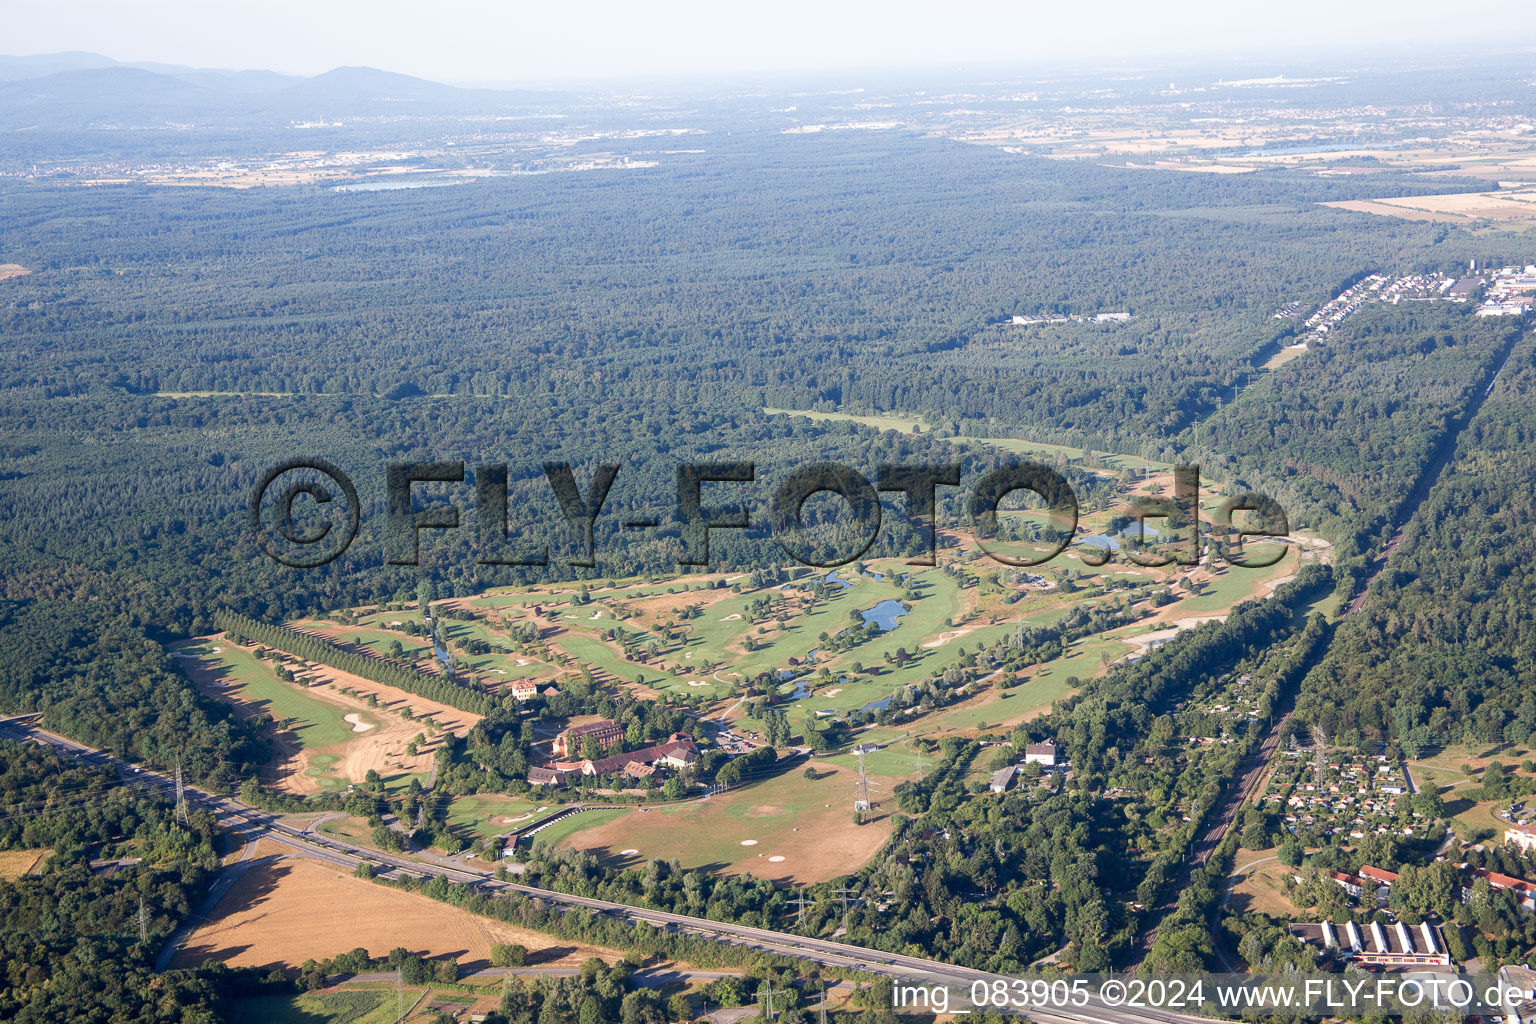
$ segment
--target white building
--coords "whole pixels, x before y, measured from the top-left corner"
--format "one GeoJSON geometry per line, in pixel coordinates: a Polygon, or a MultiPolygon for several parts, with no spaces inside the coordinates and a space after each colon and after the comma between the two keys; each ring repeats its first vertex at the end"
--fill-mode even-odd
{"type": "Polygon", "coordinates": [[[1523,851],[1530,852],[1536,849],[1536,827],[1524,825],[1512,825],[1504,832],[1504,843],[1515,845],[1523,851]]]}
{"type": "Polygon", "coordinates": [[[1058,762],[1058,746],[1053,742],[1047,741],[1043,743],[1027,745],[1025,752],[1025,763],[1036,763],[1049,767],[1055,766],[1058,762]]]}

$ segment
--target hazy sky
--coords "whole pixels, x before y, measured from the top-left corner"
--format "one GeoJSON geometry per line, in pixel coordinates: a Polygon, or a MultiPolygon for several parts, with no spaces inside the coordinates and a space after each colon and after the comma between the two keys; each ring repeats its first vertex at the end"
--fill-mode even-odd
{"type": "Polygon", "coordinates": [[[1217,0],[1126,0],[980,2],[976,0],[776,0],[770,3],[723,0],[574,0],[551,2],[444,0],[274,0],[238,5],[217,0],[0,0],[0,52],[15,54],[85,49],[128,61],[159,61],[207,67],[258,68],[312,74],[340,65],[363,64],[440,80],[524,82],[750,72],[1008,62],[1025,71],[1061,61],[1185,56],[1256,57],[1321,48],[1333,53],[1358,45],[1375,54],[1396,47],[1418,51],[1435,44],[1461,47],[1492,39],[1504,50],[1536,41],[1536,29],[1511,28],[1513,5],[1473,17],[1442,1],[1316,0],[1217,0]]]}

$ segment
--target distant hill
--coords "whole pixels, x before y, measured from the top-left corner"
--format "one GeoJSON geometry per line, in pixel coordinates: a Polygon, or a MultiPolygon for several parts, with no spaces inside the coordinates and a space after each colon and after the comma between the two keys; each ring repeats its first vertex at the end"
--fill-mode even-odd
{"type": "Polygon", "coordinates": [[[151,125],[195,119],[244,124],[282,122],[297,118],[360,116],[405,112],[424,115],[488,112],[546,102],[558,94],[465,89],[368,67],[342,67],[308,78],[261,70],[202,69],[170,64],[117,62],[98,54],[78,52],[27,56],[0,56],[0,128],[15,129],[46,125],[53,128],[82,128],[100,124],[151,125]]]}
{"type": "Polygon", "coordinates": [[[78,51],[22,56],[10,56],[0,55],[0,82],[40,77],[68,71],[117,66],[117,62],[99,54],[78,51]]]}
{"type": "Polygon", "coordinates": [[[414,77],[366,67],[340,67],[302,81],[290,89],[290,94],[308,99],[360,104],[383,101],[402,102],[431,102],[474,101],[493,94],[483,90],[468,90],[445,85],[414,77]]]}
{"type": "Polygon", "coordinates": [[[0,84],[0,124],[14,129],[40,123],[52,127],[83,127],[103,121],[142,123],[175,119],[208,109],[216,95],[208,89],[175,78],[140,69],[118,66],[61,72],[0,84]]]}

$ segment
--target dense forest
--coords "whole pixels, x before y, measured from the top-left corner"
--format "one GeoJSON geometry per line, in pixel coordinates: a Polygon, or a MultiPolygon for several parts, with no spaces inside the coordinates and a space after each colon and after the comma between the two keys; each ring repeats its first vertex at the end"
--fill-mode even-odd
{"type": "Polygon", "coordinates": [[[0,740],[0,849],[45,847],[52,850],[40,872],[0,882],[0,1019],[36,1024],[66,1020],[90,1024],[126,1021],[154,1021],[169,1024],[215,1024],[232,996],[261,988],[262,982],[250,972],[174,971],[157,975],[152,968],[157,951],[208,890],[223,844],[212,814],[198,810],[182,821],[165,797],[118,785],[111,769],[73,767],[29,745],[0,740]],[[123,860],[116,872],[94,871],[90,862],[123,860]]]}
{"type": "MultiPolygon", "coordinates": [[[[583,487],[600,460],[623,466],[597,525],[598,572],[677,571],[674,467],[683,460],[755,460],[757,482],[734,489],[764,521],[771,487],[792,469],[826,458],[873,476],[876,462],[952,462],[955,436],[1017,436],[1168,457],[1217,450],[1256,487],[1295,477],[1294,458],[1324,482],[1355,471],[1349,433],[1369,421],[1377,446],[1405,445],[1407,456],[1368,475],[1380,494],[1402,485],[1475,368],[1435,354],[1487,356],[1491,327],[1392,308],[1388,326],[1337,342],[1275,375],[1275,395],[1314,381],[1317,393],[1287,417],[1323,446],[1291,453],[1286,431],[1258,421],[1258,362],[1290,329],[1270,316],[1284,301],[1320,301],[1367,268],[1442,266],[1488,249],[1434,224],[1350,219],[1312,204],[1344,194],[1338,182],[1270,173],[1227,180],[1023,159],[934,140],[850,136],[792,140],[743,134],[717,154],[642,176],[514,178],[441,191],[346,194],[315,190],[0,189],[0,250],[34,270],[0,289],[0,415],[6,417],[2,594],[104,601],[157,634],[205,631],[220,607],[276,621],[310,608],[387,597],[414,586],[420,571],[383,565],[384,464],[392,460],[459,459],[508,465],[512,537],[552,543],[549,568],[476,566],[472,486],[419,485],[419,501],[458,504],[462,528],[423,536],[425,570],[461,592],[492,583],[571,575],[572,543],[539,465],[548,458],[572,462],[583,487]],[[266,468],[296,453],[326,456],[353,476],[364,505],[360,538],[337,563],[305,573],[274,567],[249,540],[244,503],[266,468]],[[915,437],[764,415],[764,407],[899,414],[929,425],[915,437]],[[1128,322],[1012,327],[1011,313],[1126,309],[1128,322]],[[618,521],[632,511],[662,519],[655,534],[621,533],[618,521]],[[1408,405],[1383,408],[1390,388],[1408,405]]],[[[1344,538],[1374,494],[1285,489],[1295,518],[1344,538]]],[[[784,558],[763,531],[717,534],[720,565],[752,566],[784,558]]],[[[872,555],[902,552],[915,543],[894,504],[872,555]]],[[[967,475],[997,455],[972,444],[967,475]]]]}
{"type": "Polygon", "coordinates": [[[1532,602],[1536,548],[1536,349],[1528,335],[1517,347],[1480,412],[1461,436],[1453,459],[1407,530],[1400,549],[1371,589],[1360,613],[1343,625],[1328,658],[1311,679],[1299,709],[1307,720],[1341,745],[1369,745],[1391,739],[1415,757],[1421,749],[1459,742],[1527,744],[1536,730],[1536,608],[1532,602]]]}

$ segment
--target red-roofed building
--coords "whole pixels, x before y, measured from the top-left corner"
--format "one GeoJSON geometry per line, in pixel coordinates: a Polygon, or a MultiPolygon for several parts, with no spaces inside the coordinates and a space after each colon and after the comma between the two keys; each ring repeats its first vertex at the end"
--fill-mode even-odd
{"type": "Polygon", "coordinates": [[[1515,892],[1519,897],[1522,907],[1528,910],[1536,909],[1536,885],[1525,880],[1475,867],[1470,873],[1476,878],[1486,878],[1493,889],[1500,890],[1509,890],[1515,892]]]}
{"type": "Polygon", "coordinates": [[[552,749],[556,756],[568,757],[579,754],[587,738],[592,737],[601,749],[609,749],[622,743],[624,736],[624,730],[611,720],[599,719],[598,720],[564,730],[555,738],[552,749]]]}
{"type": "Polygon", "coordinates": [[[1355,898],[1360,898],[1365,890],[1365,883],[1360,877],[1337,871],[1330,872],[1330,877],[1345,890],[1347,894],[1355,898]]]}
{"type": "Polygon", "coordinates": [[[691,736],[677,732],[666,742],[637,750],[595,759],[584,759],[572,761],[556,761],[542,768],[530,768],[529,781],[533,782],[535,772],[542,776],[550,772],[564,776],[572,774],[595,776],[626,772],[637,777],[643,777],[653,773],[633,770],[632,765],[654,769],[655,765],[685,770],[699,762],[696,746],[691,736]]]}

